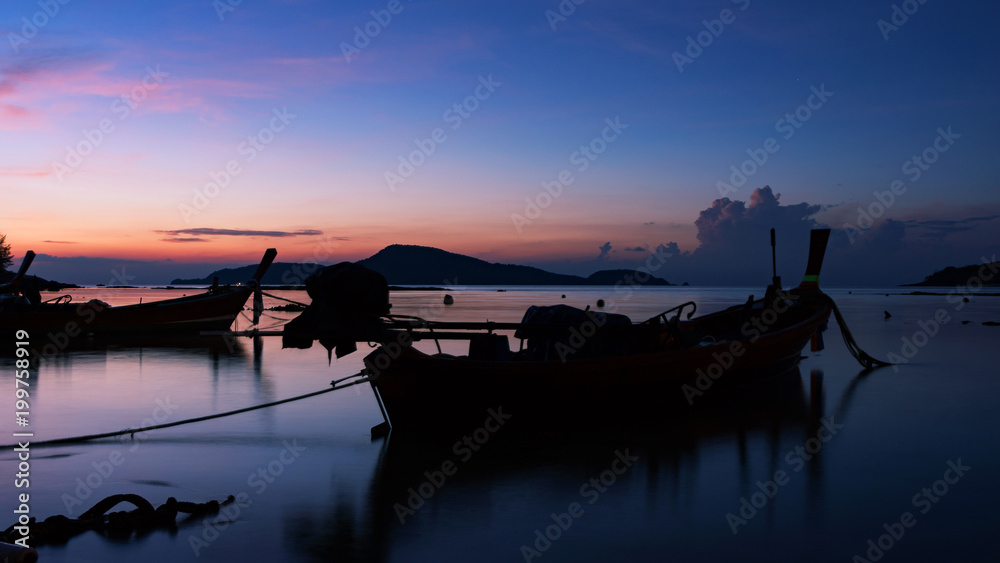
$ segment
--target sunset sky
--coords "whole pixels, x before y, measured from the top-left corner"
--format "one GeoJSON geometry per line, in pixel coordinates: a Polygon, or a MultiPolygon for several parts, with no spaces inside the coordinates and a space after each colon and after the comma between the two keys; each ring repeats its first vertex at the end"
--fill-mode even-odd
{"type": "Polygon", "coordinates": [[[666,2],[648,0],[432,1],[209,0],[166,2],[38,0],[4,2],[0,10],[3,40],[0,46],[0,229],[19,258],[29,248],[40,254],[32,273],[69,282],[107,283],[112,272],[127,264],[132,283],[158,283],[258,261],[265,247],[277,247],[280,260],[334,262],[364,258],[393,243],[429,245],[498,262],[529,264],[576,275],[639,263],[658,248],[673,255],[659,275],[673,281],[716,284],[748,281],[726,274],[754,262],[770,275],[767,229],[776,226],[788,268],[798,263],[809,226],[832,226],[830,280],[856,284],[904,283],[944,267],[978,262],[1000,247],[999,137],[997,3],[934,0],[809,2],[744,0],[666,2]],[[871,227],[859,218],[859,206],[878,214],[871,227]]]}

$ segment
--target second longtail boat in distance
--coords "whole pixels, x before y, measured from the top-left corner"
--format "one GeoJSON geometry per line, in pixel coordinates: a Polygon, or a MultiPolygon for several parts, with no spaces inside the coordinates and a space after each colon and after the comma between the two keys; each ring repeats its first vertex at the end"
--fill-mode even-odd
{"type": "Polygon", "coordinates": [[[25,275],[35,253],[29,251],[17,275],[11,282],[0,288],[0,335],[10,335],[19,330],[28,332],[36,342],[48,341],[46,335],[50,334],[60,342],[68,338],[96,336],[105,338],[197,334],[202,331],[226,331],[233,323],[250,297],[260,293],[260,281],[278,253],[273,248],[266,251],[255,273],[247,282],[233,286],[214,286],[206,292],[172,299],[122,306],[112,306],[96,299],[75,304],[67,294],[45,302],[41,302],[41,295],[37,290],[33,291],[25,275]]]}

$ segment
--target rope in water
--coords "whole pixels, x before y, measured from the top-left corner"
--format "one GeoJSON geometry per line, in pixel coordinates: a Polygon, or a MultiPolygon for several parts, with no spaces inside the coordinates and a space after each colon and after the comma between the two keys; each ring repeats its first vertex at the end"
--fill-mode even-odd
{"type": "Polygon", "coordinates": [[[862,350],[855,340],[842,314],[833,299],[827,296],[832,309],[839,326],[846,346],[850,352],[861,365],[867,369],[893,365],[892,363],[883,361],[873,357],[862,350]]]}
{"type": "MultiPolygon", "coordinates": [[[[229,416],[295,401],[342,389],[369,381],[364,372],[359,372],[349,376],[332,381],[329,388],[305,394],[268,403],[247,407],[231,411],[151,426],[104,433],[55,439],[30,443],[34,447],[48,445],[75,443],[113,437],[166,428],[229,416]],[[351,379],[356,379],[343,385],[338,384],[351,379]]],[[[0,446],[3,449],[17,447],[17,444],[0,446]]]]}
{"type": "MultiPolygon", "coordinates": [[[[214,500],[202,503],[179,501],[171,497],[162,505],[156,508],[142,496],[134,494],[117,494],[104,498],[76,519],[60,515],[51,516],[41,521],[31,518],[31,541],[32,545],[62,544],[71,538],[91,530],[119,540],[129,539],[133,534],[156,529],[177,530],[177,514],[188,514],[183,522],[190,522],[201,516],[218,514],[222,509],[238,501],[232,494],[222,502],[214,500]],[[124,501],[137,507],[132,511],[107,512],[124,501]]],[[[0,533],[0,538],[7,540],[14,538],[15,524],[0,533]]]]}

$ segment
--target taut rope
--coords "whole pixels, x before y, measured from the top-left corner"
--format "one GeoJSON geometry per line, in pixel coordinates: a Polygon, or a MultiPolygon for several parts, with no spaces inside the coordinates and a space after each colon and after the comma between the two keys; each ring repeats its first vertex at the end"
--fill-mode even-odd
{"type": "MultiPolygon", "coordinates": [[[[75,443],[100,439],[171,427],[229,416],[250,411],[274,406],[307,398],[342,389],[369,381],[364,372],[354,374],[331,382],[330,388],[272,402],[243,408],[231,411],[151,426],[105,433],[55,439],[31,443],[32,446],[39,446],[75,443]],[[356,379],[343,385],[338,384],[351,379],[356,379]]],[[[2,449],[17,447],[15,444],[0,446],[2,449]]]]}

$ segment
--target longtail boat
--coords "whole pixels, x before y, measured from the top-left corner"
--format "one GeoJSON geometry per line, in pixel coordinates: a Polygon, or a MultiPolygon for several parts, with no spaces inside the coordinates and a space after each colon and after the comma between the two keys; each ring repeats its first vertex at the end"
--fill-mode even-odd
{"type": "Polygon", "coordinates": [[[364,372],[391,428],[411,429],[453,425],[460,421],[485,420],[492,416],[572,421],[597,416],[630,417],[669,405],[690,404],[718,390],[742,386],[777,374],[797,364],[804,347],[812,341],[815,349],[822,349],[822,333],[832,312],[836,314],[850,352],[867,367],[884,364],[862,352],[855,344],[832,300],[819,290],[819,276],[830,232],[828,228],[812,230],[809,260],[803,281],[794,289],[783,291],[776,272],[763,298],[691,319],[697,305],[687,302],[638,324],[624,316],[576,309],[562,305],[530,308],[520,323],[474,322],[440,322],[389,314],[388,292],[382,276],[347,262],[323,269],[305,282],[314,304],[284,328],[285,347],[308,347],[315,338],[339,357],[355,351],[357,342],[376,342],[379,346],[364,358],[364,372]],[[469,353],[460,356],[420,351],[412,343],[422,340],[468,340],[469,353]],[[509,332],[521,341],[518,349],[511,350],[509,332]]]}
{"type": "Polygon", "coordinates": [[[34,252],[28,252],[15,278],[0,288],[0,334],[9,335],[21,330],[28,332],[35,341],[50,340],[57,345],[79,336],[112,337],[131,337],[139,335],[196,335],[203,331],[219,331],[228,329],[242,310],[249,297],[254,296],[255,316],[260,313],[256,304],[260,302],[260,281],[276,255],[276,249],[268,249],[251,279],[235,286],[219,286],[215,284],[207,292],[172,299],[122,306],[112,306],[96,299],[80,303],[69,302],[69,296],[63,296],[50,302],[42,302],[40,294],[26,287],[25,274],[34,256],[34,252]]]}

